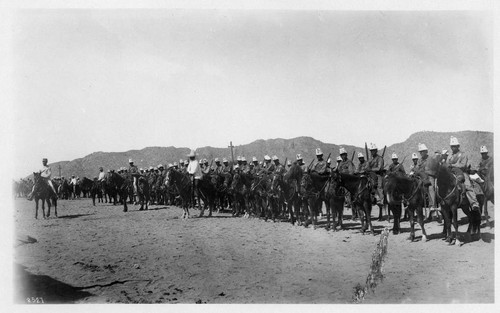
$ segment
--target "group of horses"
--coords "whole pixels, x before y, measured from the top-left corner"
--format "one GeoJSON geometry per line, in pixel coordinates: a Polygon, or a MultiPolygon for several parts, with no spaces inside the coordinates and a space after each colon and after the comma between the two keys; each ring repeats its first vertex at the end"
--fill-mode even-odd
{"type": "MultiPolygon", "coordinates": [[[[258,217],[266,220],[287,219],[291,224],[317,227],[319,214],[324,203],[326,210],[326,229],[331,230],[344,229],[343,220],[344,205],[347,196],[354,215],[359,217],[362,232],[374,233],[372,222],[372,211],[376,178],[373,173],[365,175],[352,175],[332,171],[323,176],[313,171],[304,172],[299,164],[293,163],[286,173],[266,173],[265,171],[255,174],[238,171],[226,172],[213,171],[202,176],[195,188],[191,177],[186,173],[170,167],[163,175],[157,175],[152,182],[150,176],[139,176],[137,183],[136,199],[134,195],[133,179],[129,173],[107,173],[104,181],[92,180],[89,192],[95,206],[95,199],[101,202],[123,203],[123,212],[128,210],[127,203],[138,201],[141,210],[148,209],[148,204],[166,204],[177,205],[183,208],[182,219],[190,216],[189,208],[193,208],[198,204],[200,218],[208,208],[210,217],[213,212],[231,208],[233,216],[258,217]]],[[[399,234],[403,206],[406,206],[411,228],[409,240],[415,241],[415,219],[421,227],[423,242],[428,240],[424,225],[423,207],[425,206],[427,185],[421,174],[410,176],[395,174],[387,174],[383,179],[384,202],[394,217],[393,234],[399,234]]],[[[456,174],[439,162],[439,156],[429,159],[429,168],[436,174],[437,196],[444,219],[443,235],[449,244],[456,244],[458,229],[458,210],[460,207],[468,218],[469,225],[466,235],[480,234],[481,212],[471,211],[466,197],[464,197],[456,174]]],[[[494,202],[493,171],[490,170],[483,185],[484,197],[478,199],[486,209],[488,201],[494,202]]],[[[42,179],[36,173],[34,177],[36,209],[35,218],[38,213],[38,201],[44,193],[47,199],[51,198],[48,185],[41,184],[42,179]]],[[[57,215],[57,201],[53,200],[56,217],[57,215]]],[[[48,216],[50,216],[50,201],[48,201],[49,209],[48,216]]]]}

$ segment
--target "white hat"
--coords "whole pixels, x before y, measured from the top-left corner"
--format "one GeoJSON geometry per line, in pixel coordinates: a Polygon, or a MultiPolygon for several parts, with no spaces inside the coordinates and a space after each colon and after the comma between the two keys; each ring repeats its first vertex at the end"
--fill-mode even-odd
{"type": "Polygon", "coordinates": [[[459,143],[457,138],[452,136],[450,138],[450,146],[457,146],[461,144],[459,143]]]}
{"type": "Polygon", "coordinates": [[[172,162],[171,164],[170,162],[167,166],[167,168],[169,168],[173,166],[172,162]]]}
{"type": "Polygon", "coordinates": [[[302,154],[297,154],[296,156],[296,160],[302,160],[303,159],[301,155],[302,154]]]}
{"type": "Polygon", "coordinates": [[[347,154],[347,150],[346,152],[345,148],[342,147],[341,149],[340,147],[339,154],[347,154]]]}
{"type": "Polygon", "coordinates": [[[480,153],[488,153],[487,147],[484,145],[483,144],[480,148],[480,153]]]}
{"type": "Polygon", "coordinates": [[[173,166],[178,166],[178,164],[179,163],[175,162],[174,161],[173,166]]]}
{"type": "Polygon", "coordinates": [[[234,169],[238,169],[239,167],[238,163],[237,165],[236,163],[234,166],[234,169]]]}
{"type": "Polygon", "coordinates": [[[398,157],[396,153],[393,153],[391,157],[391,159],[398,159],[398,157]]]}
{"type": "Polygon", "coordinates": [[[358,158],[364,158],[364,156],[360,151],[358,154],[358,158]]]}
{"type": "Polygon", "coordinates": [[[143,168],[138,169],[141,171],[143,171],[143,168]]]}
{"type": "Polygon", "coordinates": [[[258,162],[258,160],[254,155],[252,158],[252,162],[258,162]]]}
{"type": "Polygon", "coordinates": [[[319,147],[318,149],[317,147],[316,152],[317,157],[319,155],[323,155],[323,153],[321,149],[319,147]]]}
{"type": "Polygon", "coordinates": [[[448,154],[448,150],[447,149],[443,149],[442,151],[442,155],[448,154]]]}
{"type": "Polygon", "coordinates": [[[227,163],[229,161],[225,158],[223,158],[223,163],[227,163]]]}
{"type": "Polygon", "coordinates": [[[275,154],[272,158],[273,161],[279,160],[279,159],[275,154]]]}
{"type": "Polygon", "coordinates": [[[241,156],[237,156],[237,161],[241,161],[241,156]]]}
{"type": "Polygon", "coordinates": [[[266,160],[271,160],[270,156],[269,155],[265,155],[264,158],[266,160]]]}
{"type": "Polygon", "coordinates": [[[195,157],[195,151],[193,150],[191,150],[189,154],[186,156],[191,157],[195,157]]]}
{"type": "Polygon", "coordinates": [[[378,150],[377,146],[375,145],[377,144],[371,143],[370,144],[370,150],[378,150]]]}
{"type": "Polygon", "coordinates": [[[412,155],[412,159],[418,159],[418,157],[416,153],[413,153],[412,155]]]}
{"type": "Polygon", "coordinates": [[[150,170],[153,169],[153,166],[150,166],[149,168],[150,170]]]}
{"type": "Polygon", "coordinates": [[[287,163],[287,165],[291,165],[292,164],[290,160],[288,160],[287,163]]]}
{"type": "Polygon", "coordinates": [[[241,157],[241,161],[244,162],[246,162],[246,158],[245,157],[241,157]]]}
{"type": "Polygon", "coordinates": [[[329,158],[328,157],[327,163],[330,164],[331,163],[331,159],[329,158]]]}
{"type": "Polygon", "coordinates": [[[134,161],[131,159],[129,159],[129,163],[133,163],[134,161]]]}
{"type": "Polygon", "coordinates": [[[179,164],[184,164],[184,160],[180,159],[179,164]]]}
{"type": "Polygon", "coordinates": [[[164,165],[160,164],[159,163],[158,168],[162,168],[163,166],[164,165]]]}
{"type": "Polygon", "coordinates": [[[215,161],[216,162],[220,162],[219,159],[220,158],[215,158],[214,162],[215,161]]]}
{"type": "Polygon", "coordinates": [[[419,143],[418,146],[418,150],[419,152],[428,150],[428,149],[425,144],[419,143]]]}
{"type": "Polygon", "coordinates": [[[342,158],[339,156],[337,156],[336,161],[339,161],[337,162],[342,161],[342,158]]]}

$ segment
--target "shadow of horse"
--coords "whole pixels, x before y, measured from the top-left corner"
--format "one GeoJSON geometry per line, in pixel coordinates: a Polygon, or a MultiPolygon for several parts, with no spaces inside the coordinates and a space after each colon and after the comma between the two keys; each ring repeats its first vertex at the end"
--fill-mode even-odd
{"type": "Polygon", "coordinates": [[[42,298],[44,303],[56,304],[69,303],[74,303],[79,300],[93,295],[88,292],[79,290],[72,286],[59,281],[49,276],[43,275],[36,275],[27,271],[25,267],[19,264],[15,264],[14,281],[15,294],[14,303],[21,304],[28,304],[28,298],[31,302],[33,297],[42,298]]]}
{"type": "Polygon", "coordinates": [[[94,213],[90,213],[86,214],[81,214],[65,215],[59,216],[59,219],[71,219],[80,217],[84,216],[95,215],[94,213]]]}

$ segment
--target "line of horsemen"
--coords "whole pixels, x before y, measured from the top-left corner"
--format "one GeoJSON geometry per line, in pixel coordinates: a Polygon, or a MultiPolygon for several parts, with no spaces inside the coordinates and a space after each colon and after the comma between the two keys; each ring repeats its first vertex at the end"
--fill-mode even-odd
{"type": "MultiPolygon", "coordinates": [[[[323,201],[327,207],[329,227],[329,205],[325,197],[328,179],[336,173],[369,178],[367,187],[371,196],[371,205],[376,204],[379,208],[379,219],[382,219],[382,211],[387,202],[384,190],[385,179],[392,175],[408,177],[417,177],[423,181],[426,202],[424,206],[426,221],[431,221],[434,213],[440,222],[440,210],[436,196],[436,173],[431,170],[428,165],[430,157],[426,144],[418,143],[419,158],[416,153],[412,153],[412,165],[407,173],[395,152],[391,155],[392,162],[386,169],[383,156],[375,144],[370,144],[368,158],[361,152],[357,154],[358,164],[353,164],[354,152],[350,160],[346,148],[340,148],[336,164],[331,166],[330,154],[326,159],[320,148],[315,149],[316,159],[306,165],[301,154],[297,154],[294,162],[288,161],[282,163],[276,155],[272,157],[265,155],[262,163],[255,156],[250,163],[245,158],[238,156],[234,165],[225,158],[215,158],[210,165],[207,159],[198,160],[193,150],[188,156],[189,160],[170,163],[165,167],[161,164],[156,167],[138,168],[130,158],[128,168],[123,167],[106,173],[101,166],[98,176],[93,179],[90,192],[95,202],[95,196],[100,201],[107,201],[106,195],[120,201],[126,204],[128,196],[130,202],[140,202],[142,211],[144,205],[153,204],[176,205],[184,207],[183,219],[189,216],[189,208],[194,208],[198,204],[201,217],[206,208],[210,209],[210,216],[213,210],[231,209],[234,215],[256,216],[274,219],[278,217],[286,218],[290,217],[292,223],[304,224],[315,223],[315,218],[322,213],[323,201]],[[130,181],[126,193],[120,193],[111,182],[117,175],[130,181]],[[315,180],[323,183],[314,184],[315,180]]],[[[456,174],[458,188],[467,200],[473,212],[480,210],[479,198],[483,193],[481,187],[488,172],[493,170],[493,158],[489,156],[486,146],[480,146],[481,160],[476,170],[471,170],[466,153],[460,150],[460,144],[457,138],[451,136],[450,143],[451,153],[445,150],[435,152],[441,164],[445,165],[456,174]]],[[[344,206],[350,207],[352,202],[356,200],[362,190],[351,193],[345,188],[336,188],[333,192],[333,196],[343,212],[344,206]]],[[[50,178],[50,168],[44,158],[41,174],[51,187],[55,195],[58,194],[50,178]]],[[[357,211],[353,210],[353,219],[360,218],[357,211]]],[[[343,225],[341,212],[339,224],[343,225]]],[[[63,185],[60,180],[57,185],[63,185]]]]}

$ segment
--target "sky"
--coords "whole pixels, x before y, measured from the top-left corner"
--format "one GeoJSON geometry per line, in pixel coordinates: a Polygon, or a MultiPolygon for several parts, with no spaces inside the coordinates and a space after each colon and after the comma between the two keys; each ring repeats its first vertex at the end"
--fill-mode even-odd
{"type": "Polygon", "coordinates": [[[49,163],[83,157],[95,151],[116,152],[153,146],[200,147],[207,146],[226,147],[231,140],[235,146],[262,139],[308,136],[329,143],[363,146],[365,142],[375,142],[379,147],[405,141],[412,133],[425,130],[442,131],[479,130],[493,132],[493,15],[483,11],[377,11],[287,10],[209,10],[178,9],[42,10],[17,10],[12,27],[12,53],[14,113],[13,129],[15,172],[24,174],[40,168],[43,156],[49,158],[49,163]]]}

